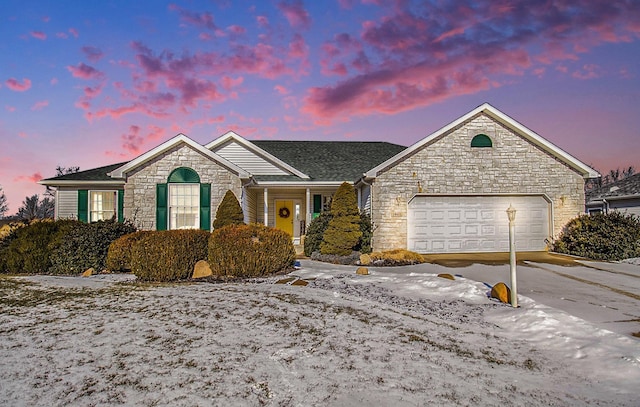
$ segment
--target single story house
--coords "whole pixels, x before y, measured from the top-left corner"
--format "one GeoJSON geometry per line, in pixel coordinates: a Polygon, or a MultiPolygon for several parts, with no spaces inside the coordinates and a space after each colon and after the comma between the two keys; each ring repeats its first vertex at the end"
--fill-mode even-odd
{"type": "Polygon", "coordinates": [[[586,209],[587,213],[595,213],[602,212],[607,213],[613,210],[633,215],[640,216],[640,173],[638,173],[599,188],[589,191],[586,198],[586,209]]]}
{"type": "Polygon", "coordinates": [[[115,217],[119,220],[131,219],[143,229],[156,230],[183,228],[210,229],[217,208],[227,190],[233,191],[240,202],[247,222],[257,222],[287,231],[299,244],[309,222],[321,212],[327,210],[332,195],[343,181],[351,182],[356,189],[359,206],[370,213],[375,226],[373,244],[375,250],[405,248],[423,253],[508,251],[508,220],[505,211],[512,204],[516,209],[516,237],[518,250],[545,250],[548,242],[569,220],[583,212],[585,203],[584,180],[600,176],[594,170],[489,104],[483,104],[409,147],[384,142],[248,140],[231,131],[203,146],[182,133],[127,162],[46,179],[39,182],[56,190],[56,218],[77,218],[86,222],[115,217]]]}

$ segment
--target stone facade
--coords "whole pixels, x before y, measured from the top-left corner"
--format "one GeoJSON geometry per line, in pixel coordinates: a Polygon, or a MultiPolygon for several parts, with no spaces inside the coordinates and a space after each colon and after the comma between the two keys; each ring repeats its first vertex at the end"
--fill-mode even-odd
{"type": "Polygon", "coordinates": [[[553,229],[554,237],[558,235],[564,225],[571,219],[582,213],[584,209],[584,179],[579,173],[486,115],[480,114],[463,123],[406,158],[401,162],[379,173],[373,185],[372,202],[373,215],[372,219],[376,227],[374,234],[374,250],[385,250],[407,247],[407,203],[419,190],[419,184],[423,193],[436,194],[546,194],[552,201],[553,229]],[[494,145],[490,148],[471,148],[471,138],[480,133],[488,135],[494,145]]]}
{"type": "Polygon", "coordinates": [[[156,230],[156,185],[160,183],[166,183],[169,176],[174,169],[181,167],[189,167],[198,173],[201,183],[211,183],[211,221],[214,220],[217,208],[227,190],[232,190],[239,200],[242,195],[242,186],[240,178],[228,169],[185,144],[181,144],[159,155],[152,160],[128,173],[125,186],[124,207],[125,218],[134,220],[137,226],[145,230],[156,230]]]}

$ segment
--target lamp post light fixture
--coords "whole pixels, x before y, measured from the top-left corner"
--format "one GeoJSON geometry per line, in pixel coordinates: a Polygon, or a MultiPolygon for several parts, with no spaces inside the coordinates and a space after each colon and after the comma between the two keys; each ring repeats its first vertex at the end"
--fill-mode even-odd
{"type": "Polygon", "coordinates": [[[511,303],[514,308],[518,308],[517,299],[517,292],[516,269],[516,259],[515,236],[515,225],[516,209],[510,204],[509,208],[506,210],[509,222],[509,238],[510,260],[510,269],[511,291],[511,303]]]}

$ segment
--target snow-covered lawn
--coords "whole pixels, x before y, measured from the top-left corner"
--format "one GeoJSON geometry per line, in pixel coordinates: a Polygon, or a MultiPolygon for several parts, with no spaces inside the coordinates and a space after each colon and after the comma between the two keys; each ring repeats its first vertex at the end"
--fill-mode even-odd
{"type": "Polygon", "coordinates": [[[357,276],[353,267],[315,267],[309,262],[308,266],[292,274],[305,278],[317,277],[307,286],[273,284],[275,278],[243,284],[207,284],[142,285],[123,282],[130,276],[0,278],[0,404],[10,406],[124,405],[219,406],[244,405],[303,406],[413,406],[432,405],[515,406],[638,405],[640,382],[640,341],[600,329],[584,321],[521,296],[519,310],[488,300],[484,284],[460,278],[452,282],[427,273],[370,269],[373,275],[357,276]]]}

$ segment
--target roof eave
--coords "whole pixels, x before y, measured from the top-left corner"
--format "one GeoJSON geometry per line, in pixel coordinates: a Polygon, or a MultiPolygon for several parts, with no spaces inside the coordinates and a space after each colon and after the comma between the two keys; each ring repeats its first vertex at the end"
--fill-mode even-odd
{"type": "Polygon", "coordinates": [[[48,186],[55,186],[90,185],[125,185],[125,179],[113,180],[56,180],[44,179],[37,182],[38,184],[48,186]]]}

